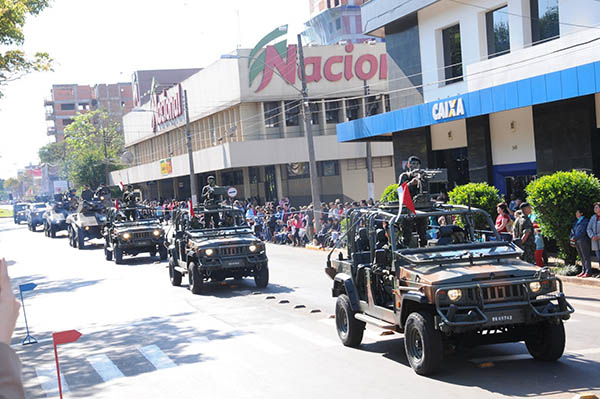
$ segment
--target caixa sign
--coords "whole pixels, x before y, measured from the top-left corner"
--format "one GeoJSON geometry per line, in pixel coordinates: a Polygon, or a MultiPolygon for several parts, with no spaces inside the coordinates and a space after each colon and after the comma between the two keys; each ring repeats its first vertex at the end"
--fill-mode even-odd
{"type": "Polygon", "coordinates": [[[433,119],[437,121],[465,115],[465,111],[463,99],[459,97],[455,99],[434,103],[432,107],[432,115],[433,119]]]}
{"type": "Polygon", "coordinates": [[[155,133],[160,125],[178,118],[183,114],[182,95],[182,89],[180,83],[173,89],[171,89],[171,93],[166,90],[159,94],[153,94],[151,103],[153,114],[153,120],[152,122],[153,130],[155,133]]]}

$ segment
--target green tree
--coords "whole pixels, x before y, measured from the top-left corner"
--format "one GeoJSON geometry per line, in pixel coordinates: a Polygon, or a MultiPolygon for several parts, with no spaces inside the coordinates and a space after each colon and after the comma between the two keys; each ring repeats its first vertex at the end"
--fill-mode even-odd
{"type": "Polygon", "coordinates": [[[92,187],[96,187],[101,183],[107,182],[109,172],[118,169],[122,166],[118,156],[122,154],[124,144],[122,135],[117,129],[119,123],[111,119],[105,111],[96,110],[77,115],[65,129],[66,153],[66,160],[69,166],[69,177],[72,183],[77,186],[88,184],[92,187]]]}
{"type": "MultiPolygon", "coordinates": [[[[448,193],[449,197],[449,203],[453,204],[470,206],[482,209],[489,213],[494,219],[497,215],[496,210],[497,205],[501,200],[498,190],[494,187],[486,183],[469,183],[465,185],[456,186],[453,190],[448,193]]],[[[480,215],[477,215],[475,221],[475,227],[478,229],[485,229],[489,228],[488,224],[484,217],[480,215]]]]}
{"type": "Polygon", "coordinates": [[[399,200],[397,191],[398,187],[398,184],[392,184],[388,186],[387,186],[383,192],[380,198],[380,202],[383,203],[397,201],[399,200]]]}
{"type": "Polygon", "coordinates": [[[68,178],[68,167],[69,163],[67,161],[67,141],[62,141],[50,143],[42,147],[38,151],[38,155],[42,163],[45,163],[58,168],[58,174],[61,179],[68,178]]]}
{"type": "Polygon", "coordinates": [[[574,264],[576,257],[576,250],[569,245],[569,235],[575,219],[575,211],[580,207],[588,217],[592,214],[593,203],[600,200],[600,182],[597,178],[582,171],[572,171],[568,172],[557,172],[551,175],[546,175],[532,182],[526,187],[527,199],[532,206],[543,235],[556,240],[559,247],[559,256],[569,264],[574,264]]]}
{"type": "Polygon", "coordinates": [[[5,190],[12,192],[14,194],[18,193],[20,189],[21,184],[19,180],[16,178],[11,178],[13,177],[6,179],[4,182],[4,186],[5,190]]]}
{"type": "MultiPolygon", "coordinates": [[[[0,44],[4,47],[0,52],[0,86],[3,86],[12,81],[16,80],[33,71],[48,71],[52,70],[52,60],[48,54],[44,52],[38,52],[31,56],[26,55],[20,48],[24,42],[24,35],[23,30],[27,17],[37,15],[49,5],[49,0],[0,0],[0,44]]],[[[2,92],[0,89],[0,97],[2,97],[2,92]]]]}

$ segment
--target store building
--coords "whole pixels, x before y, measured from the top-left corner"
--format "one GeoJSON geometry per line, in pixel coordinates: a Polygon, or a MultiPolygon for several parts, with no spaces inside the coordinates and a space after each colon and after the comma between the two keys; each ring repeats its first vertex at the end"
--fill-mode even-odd
{"type": "MultiPolygon", "coordinates": [[[[185,93],[187,93],[194,164],[198,189],[205,185],[208,175],[216,175],[218,185],[237,187],[239,198],[257,198],[262,201],[288,197],[295,205],[311,203],[307,143],[304,136],[300,108],[300,84],[297,64],[298,58],[297,45],[265,47],[251,55],[251,50],[239,49],[232,55],[225,56],[176,85],[152,97],[124,117],[126,150],[132,154],[130,167],[112,173],[112,184],[131,183],[140,188],[145,198],[184,199],[191,197],[188,159],[185,129],[185,93]]],[[[336,136],[336,124],[389,110],[389,102],[383,94],[387,89],[387,59],[383,44],[348,44],[344,46],[306,46],[304,50],[311,112],[309,116],[313,133],[323,200],[343,199],[348,200],[367,199],[366,152],[364,143],[338,144],[336,136]],[[371,93],[368,97],[362,96],[366,89],[371,93]]],[[[376,196],[394,179],[391,143],[376,143],[372,148],[376,196]]]]}
{"type": "Polygon", "coordinates": [[[362,6],[363,31],[385,37],[389,68],[390,112],[340,124],[337,128],[338,142],[385,141],[394,143],[395,176],[400,174],[410,155],[419,155],[430,168],[447,168],[450,185],[482,180],[492,183],[503,193],[519,193],[532,177],[560,170],[586,169],[600,176],[600,19],[600,3],[593,0],[581,0],[576,3],[564,0],[488,0],[464,2],[445,0],[416,0],[399,5],[394,0],[371,0],[362,6]]]}

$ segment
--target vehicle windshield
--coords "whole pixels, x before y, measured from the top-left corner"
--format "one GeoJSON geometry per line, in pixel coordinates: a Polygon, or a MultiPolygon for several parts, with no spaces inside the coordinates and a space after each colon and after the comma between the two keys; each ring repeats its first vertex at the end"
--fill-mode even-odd
{"type": "Polygon", "coordinates": [[[33,207],[37,209],[39,209],[46,208],[46,204],[42,203],[40,204],[34,204],[33,207]]]}
{"type": "Polygon", "coordinates": [[[21,211],[27,208],[27,205],[25,204],[19,204],[14,206],[17,211],[21,211]]]}
{"type": "Polygon", "coordinates": [[[195,215],[190,222],[190,226],[192,230],[205,231],[219,229],[242,228],[246,228],[248,227],[243,213],[238,210],[212,210],[210,211],[195,211],[195,215]]]}
{"type": "Polygon", "coordinates": [[[119,210],[115,218],[115,222],[127,223],[152,222],[156,222],[160,219],[157,214],[157,210],[153,208],[136,208],[134,209],[119,210]]]}

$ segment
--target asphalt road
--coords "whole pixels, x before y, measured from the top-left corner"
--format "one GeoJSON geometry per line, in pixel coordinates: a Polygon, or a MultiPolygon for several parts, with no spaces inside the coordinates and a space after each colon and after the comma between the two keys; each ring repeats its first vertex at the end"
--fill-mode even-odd
{"type": "Polygon", "coordinates": [[[42,232],[30,233],[25,225],[15,226],[10,219],[0,220],[0,255],[10,261],[9,271],[16,293],[20,284],[35,282],[38,287],[24,296],[31,335],[39,340],[39,344],[22,346],[20,342],[26,335],[24,317],[20,317],[12,343],[23,361],[24,381],[28,398],[58,397],[52,337],[53,332],[75,329],[84,334],[78,342],[59,346],[60,365],[68,398],[294,398],[362,398],[376,395],[418,398],[512,398],[517,397],[570,398],[579,392],[600,392],[600,349],[597,338],[600,327],[600,290],[567,285],[566,290],[578,312],[566,323],[568,343],[565,356],[557,363],[543,363],[532,360],[523,344],[511,344],[482,347],[454,354],[446,359],[442,372],[431,378],[419,377],[408,367],[401,334],[382,336],[380,330],[368,327],[362,346],[358,349],[343,348],[337,337],[333,318],[334,299],[330,297],[331,282],[323,272],[325,253],[296,248],[269,245],[271,283],[267,289],[257,291],[252,280],[213,285],[207,296],[194,296],[184,287],[171,287],[165,263],[147,256],[130,257],[123,266],[105,261],[100,245],[80,250],[69,247],[64,233],[57,239],[46,238],[42,232]]]}

